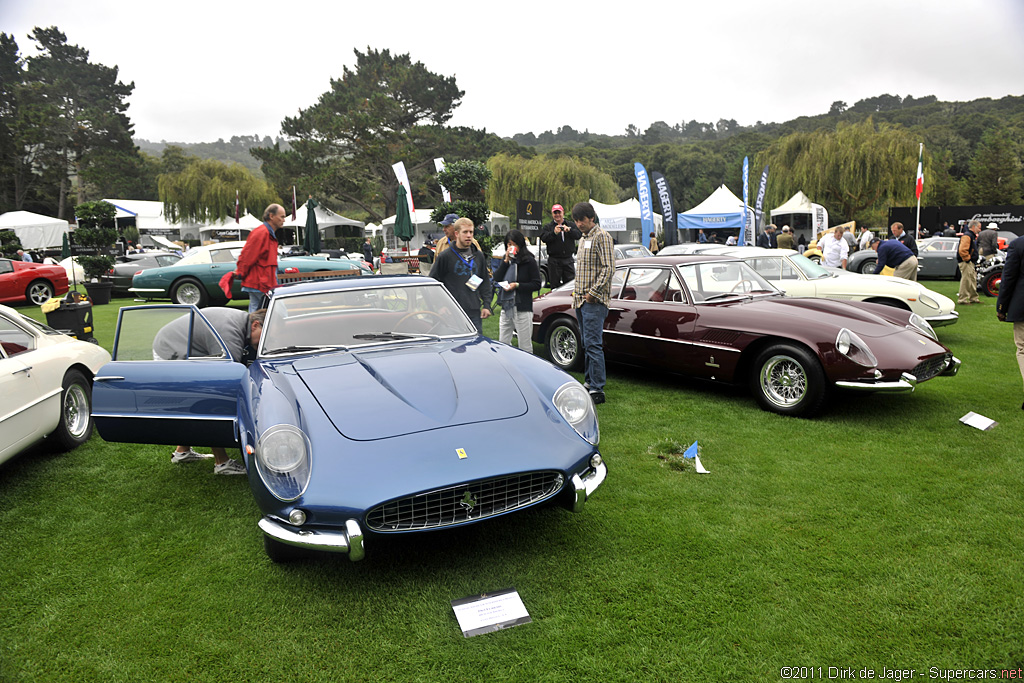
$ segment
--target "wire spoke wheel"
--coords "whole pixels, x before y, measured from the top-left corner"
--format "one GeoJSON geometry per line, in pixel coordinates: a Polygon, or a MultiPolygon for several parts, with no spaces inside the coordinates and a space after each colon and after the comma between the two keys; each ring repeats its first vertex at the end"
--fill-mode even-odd
{"type": "Polygon", "coordinates": [[[778,405],[787,407],[795,405],[803,399],[807,392],[808,380],[807,375],[802,366],[790,357],[780,355],[771,357],[762,367],[760,377],[761,388],[767,398],[778,405]]]}

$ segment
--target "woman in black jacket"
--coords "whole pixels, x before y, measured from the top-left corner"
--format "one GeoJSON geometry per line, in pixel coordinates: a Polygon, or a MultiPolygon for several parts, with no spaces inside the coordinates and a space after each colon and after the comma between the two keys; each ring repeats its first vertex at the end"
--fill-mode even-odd
{"type": "Polygon", "coordinates": [[[533,296],[541,287],[539,266],[534,256],[527,247],[523,234],[518,230],[513,229],[505,236],[505,256],[494,273],[494,279],[497,284],[495,288],[498,293],[498,303],[501,307],[499,322],[499,342],[511,344],[513,332],[518,336],[520,349],[532,354],[533,350],[532,340],[533,296]]]}

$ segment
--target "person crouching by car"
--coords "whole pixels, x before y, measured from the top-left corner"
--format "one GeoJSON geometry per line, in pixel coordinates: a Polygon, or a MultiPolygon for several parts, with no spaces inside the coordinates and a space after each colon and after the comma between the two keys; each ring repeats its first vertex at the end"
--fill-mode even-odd
{"type": "MultiPolygon", "coordinates": [[[[173,361],[193,357],[218,356],[222,354],[221,346],[205,324],[198,320],[193,323],[192,316],[185,314],[167,324],[157,332],[153,342],[153,360],[173,361]],[[190,324],[192,325],[191,348],[189,344],[190,324]]],[[[236,308],[206,308],[202,314],[224,342],[233,361],[248,364],[254,355],[254,349],[258,346],[266,313],[266,308],[249,314],[236,308]]],[[[246,468],[240,461],[228,458],[226,450],[220,447],[211,447],[214,460],[214,475],[246,475],[246,468]]],[[[209,455],[197,453],[189,445],[180,445],[171,453],[171,463],[179,464],[208,459],[209,455]]]]}
{"type": "Polygon", "coordinates": [[[517,336],[519,349],[533,354],[532,334],[533,294],[541,288],[540,271],[536,259],[527,247],[523,234],[518,229],[513,229],[505,237],[505,255],[494,273],[494,278],[498,285],[498,303],[501,307],[499,322],[499,342],[511,345],[513,330],[517,336]]]}
{"type": "Polygon", "coordinates": [[[483,335],[482,319],[490,317],[491,313],[492,286],[486,257],[473,240],[474,224],[469,218],[458,218],[453,225],[455,229],[454,238],[450,248],[438,253],[430,273],[431,277],[442,283],[474,323],[480,335],[483,335]]]}

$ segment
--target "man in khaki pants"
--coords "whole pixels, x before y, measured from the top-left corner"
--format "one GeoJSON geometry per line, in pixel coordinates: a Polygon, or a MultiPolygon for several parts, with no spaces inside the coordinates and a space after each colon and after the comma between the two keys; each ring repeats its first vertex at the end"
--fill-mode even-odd
{"type": "Polygon", "coordinates": [[[958,304],[980,304],[979,296],[977,292],[977,278],[975,264],[978,258],[977,236],[981,229],[980,221],[972,220],[961,237],[957,255],[957,260],[961,275],[958,297],[958,304]]]}

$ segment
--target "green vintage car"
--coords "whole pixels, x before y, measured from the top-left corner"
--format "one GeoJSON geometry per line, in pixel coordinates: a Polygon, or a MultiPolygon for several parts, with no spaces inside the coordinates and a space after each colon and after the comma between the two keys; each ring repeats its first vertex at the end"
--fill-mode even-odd
{"type": "MultiPolygon", "coordinates": [[[[211,244],[190,250],[182,259],[173,265],[147,269],[135,275],[128,292],[138,298],[147,300],[168,299],[177,304],[191,304],[201,308],[211,304],[223,304],[227,300],[218,283],[225,274],[234,270],[237,259],[244,245],[244,241],[211,244]]],[[[357,261],[345,259],[336,259],[320,256],[297,256],[278,259],[278,274],[338,271],[358,271],[362,275],[372,275],[371,271],[357,261]]],[[[232,289],[232,298],[248,298],[241,291],[241,282],[235,278],[232,289]]]]}

